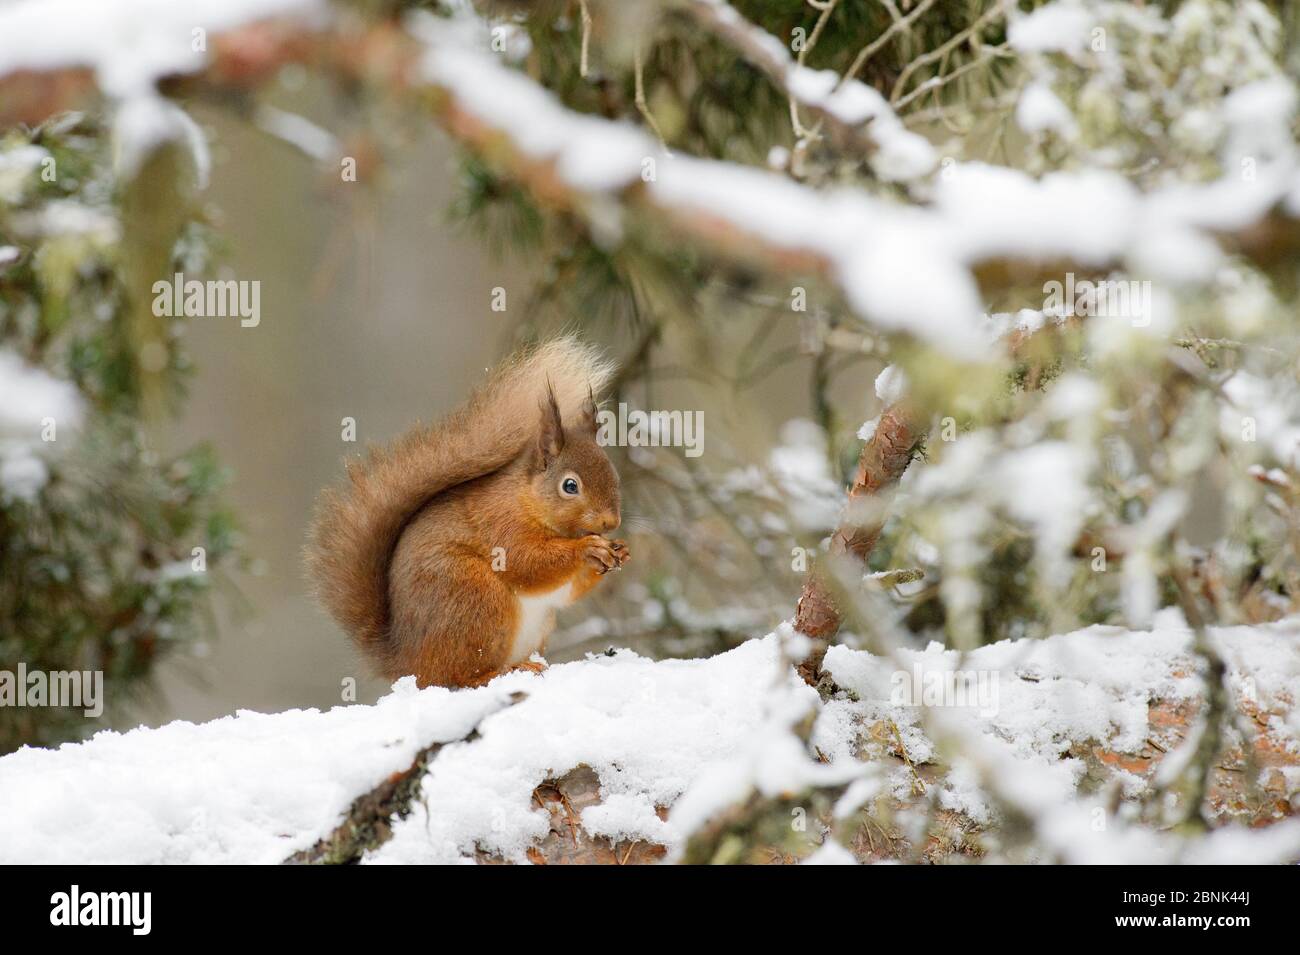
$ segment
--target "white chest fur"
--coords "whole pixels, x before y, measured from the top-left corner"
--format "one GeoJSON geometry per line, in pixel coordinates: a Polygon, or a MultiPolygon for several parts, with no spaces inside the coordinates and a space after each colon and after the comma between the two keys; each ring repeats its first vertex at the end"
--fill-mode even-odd
{"type": "Polygon", "coordinates": [[[571,603],[571,584],[566,584],[552,591],[527,595],[517,595],[519,606],[519,621],[509,659],[509,666],[526,661],[540,647],[555,627],[555,609],[571,603]]]}

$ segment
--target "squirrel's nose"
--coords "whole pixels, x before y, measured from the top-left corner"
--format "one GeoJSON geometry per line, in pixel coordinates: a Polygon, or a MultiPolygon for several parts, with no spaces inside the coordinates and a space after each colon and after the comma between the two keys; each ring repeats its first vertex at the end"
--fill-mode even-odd
{"type": "Polygon", "coordinates": [[[610,511],[606,511],[600,515],[600,528],[602,532],[612,530],[620,525],[620,517],[616,512],[610,511]]]}

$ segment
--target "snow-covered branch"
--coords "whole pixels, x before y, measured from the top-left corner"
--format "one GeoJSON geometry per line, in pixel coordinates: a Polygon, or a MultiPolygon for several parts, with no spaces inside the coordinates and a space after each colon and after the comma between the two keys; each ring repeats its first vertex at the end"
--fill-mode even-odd
{"type": "MultiPolygon", "coordinates": [[[[450,133],[527,186],[540,201],[584,216],[600,242],[618,242],[631,215],[643,215],[709,253],[756,263],[787,275],[821,274],[837,285],[854,312],[883,330],[909,334],[962,359],[987,357],[991,348],[981,325],[982,297],[992,287],[1028,283],[1072,269],[1091,274],[1120,268],[1174,286],[1197,286],[1227,254],[1241,254],[1267,267],[1300,246],[1294,146],[1245,176],[1141,192],[1117,173],[1093,170],[1051,173],[1038,179],[1012,168],[950,162],[927,186],[928,202],[905,205],[855,188],[816,190],[776,174],[727,162],[665,153],[653,137],[630,125],[573,112],[489,48],[487,24],[475,18],[416,17],[408,34],[383,26],[331,29],[326,8],[306,0],[238,4],[214,17],[206,53],[195,53],[186,42],[159,37],[210,6],[186,7],[137,30],[144,49],[162,48],[141,62],[133,45],[97,46],[88,39],[43,42],[42,4],[19,3],[0,11],[0,90],[30,85],[33,71],[49,77],[91,66],[105,92],[115,96],[140,95],[161,77],[187,73],[195,83],[255,83],[286,61],[305,61],[395,90],[413,90],[426,97],[450,133]],[[296,17],[308,30],[284,30],[296,17]]],[[[39,88],[50,97],[43,104],[21,99],[26,119],[61,108],[81,86],[49,82],[39,88]]],[[[153,7],[141,0],[112,7],[120,22],[133,24],[153,7]]],[[[800,75],[782,60],[770,49],[770,68],[787,78],[800,75]]],[[[879,113],[870,126],[874,135],[887,127],[892,114],[879,113]]],[[[736,31],[744,27],[711,9],[736,31]]]]}
{"type": "Polygon", "coordinates": [[[698,23],[733,48],[752,65],[763,72],[789,99],[822,121],[844,143],[873,157],[873,166],[883,179],[901,181],[919,178],[933,171],[939,160],[928,140],[906,129],[882,95],[857,79],[842,77],[833,71],[811,69],[796,61],[784,43],[747,20],[724,0],[686,0],[684,8],[698,23]]]}
{"type": "Polygon", "coordinates": [[[377,703],[266,715],[248,712],[200,725],[176,723],[47,750],[26,749],[0,759],[0,862],[301,862],[343,830],[349,833],[345,856],[368,862],[551,861],[580,850],[607,861],[675,859],[693,833],[754,793],[811,812],[815,791],[834,795],[835,813],[794,826],[787,807],[773,854],[802,859],[820,848],[848,861],[990,853],[1025,859],[1081,861],[1293,861],[1300,856],[1300,834],[1294,821],[1255,831],[1291,811],[1279,803],[1300,772],[1294,702],[1300,692],[1296,623],[1214,630],[1211,637],[1227,662],[1231,704],[1256,728],[1253,740],[1234,735],[1213,775],[1208,806],[1217,826],[1206,841],[1163,835],[1164,802],[1149,802],[1157,773],[1193,736],[1200,684],[1189,629],[1171,618],[1147,634],[1102,627],[1045,640],[994,644],[963,656],[936,647],[886,658],[835,646],[825,662],[837,689],[825,703],[786,669],[780,646],[789,628],[708,660],[653,662],[626,651],[504,677],[479,690],[415,689],[408,678],[377,703]],[[1015,848],[993,833],[1008,798],[1036,820],[1043,839],[1015,848]],[[926,733],[928,713],[964,743],[949,755],[926,733]],[[940,845],[924,827],[935,806],[958,837],[940,845]],[[807,712],[814,716],[803,744],[788,727],[807,712]],[[551,839],[552,824],[561,818],[574,840],[551,839]],[[853,850],[823,845],[825,826],[853,850]],[[353,840],[358,811],[373,838],[353,840]],[[1001,794],[986,791],[990,771],[1001,794]]]}

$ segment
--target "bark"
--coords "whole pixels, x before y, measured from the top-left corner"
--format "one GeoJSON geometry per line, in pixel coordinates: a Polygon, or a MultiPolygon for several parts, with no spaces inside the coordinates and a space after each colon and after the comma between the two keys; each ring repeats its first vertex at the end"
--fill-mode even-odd
{"type": "MultiPolygon", "coordinates": [[[[859,862],[949,863],[982,858],[991,846],[1000,854],[1038,847],[1037,820],[1010,801],[997,800],[1002,817],[994,828],[983,826],[961,811],[940,809],[930,798],[931,790],[945,786],[948,768],[940,762],[914,763],[888,719],[863,726],[859,758],[910,774],[916,782],[911,789],[884,793],[847,818],[835,819],[831,809],[844,787],[831,786],[768,798],[755,793],[726,810],[690,836],[682,862],[702,864],[784,864],[798,862],[831,838],[839,840],[859,862]],[[903,824],[900,811],[925,812],[928,821],[921,830],[903,824]]],[[[1185,812],[1214,829],[1222,826],[1261,827],[1294,817],[1300,806],[1292,797],[1288,776],[1300,762],[1285,740],[1285,711],[1262,712],[1252,701],[1223,701],[1229,713],[1254,728],[1240,742],[1226,746],[1207,764],[1203,788],[1179,794],[1185,812]]],[[[1157,831],[1166,829],[1164,793],[1153,785],[1162,763],[1198,730],[1198,719],[1214,701],[1153,698],[1148,706],[1149,738],[1136,752],[1118,752],[1103,739],[1072,744],[1067,754],[1084,764],[1081,791],[1109,792],[1118,803],[1120,787],[1138,776],[1149,787],[1141,797],[1125,797],[1124,802],[1137,808],[1137,824],[1157,831]]],[[[1177,827],[1172,831],[1194,838],[1205,830],[1200,825],[1177,827]]]]}
{"type": "MultiPolygon", "coordinates": [[[[285,860],[285,864],[309,864],[342,865],[359,863],[365,853],[378,848],[391,838],[394,821],[409,816],[414,799],[418,796],[424,775],[443,747],[458,742],[469,742],[478,738],[477,726],[461,739],[433,743],[420,750],[409,767],[389,776],[371,790],[355,799],[338,826],[309,849],[299,851],[285,860]]],[[[515,692],[505,706],[511,706],[523,699],[525,694],[515,692]]]]}
{"type": "MultiPolygon", "coordinates": [[[[822,250],[788,245],[751,230],[741,218],[704,213],[697,209],[668,203],[638,180],[611,190],[583,190],[563,181],[551,160],[531,157],[513,140],[512,131],[491,125],[451,89],[421,78],[417,66],[429,51],[393,22],[361,24],[341,18],[337,25],[314,29],[292,19],[270,19],[241,25],[210,36],[211,60],[202,72],[164,79],[162,93],[184,96],[220,96],[252,90],[275,77],[283,66],[297,63],[319,70],[350,87],[362,87],[413,98],[426,106],[449,133],[528,190],[540,204],[581,216],[613,199],[665,229],[673,242],[685,241],[704,252],[783,275],[816,275],[838,286],[840,269],[822,250]]],[[[64,110],[86,107],[97,95],[90,72],[77,66],[0,75],[0,127],[17,123],[36,124],[64,110]]],[[[1237,232],[1214,234],[1223,246],[1271,272],[1287,269],[1300,245],[1300,221],[1276,207],[1237,232]]],[[[998,255],[970,262],[971,273],[986,300],[1010,288],[1041,284],[1044,276],[1059,279],[1064,272],[1105,275],[1122,262],[1093,263],[1087,269],[1073,262],[1029,256],[1012,258],[998,255]]]]}
{"type": "MultiPolygon", "coordinates": [[[[339,825],[310,848],[293,854],[283,864],[298,865],[346,865],[359,863],[366,853],[379,848],[392,837],[394,822],[407,817],[419,795],[423,778],[444,747],[459,742],[472,742],[478,738],[477,727],[460,739],[434,743],[421,749],[408,768],[394,773],[354,800],[339,825]]],[[[661,860],[667,851],[663,846],[648,842],[623,840],[617,842],[588,834],[579,821],[582,810],[601,801],[599,777],[589,767],[580,766],[562,775],[545,781],[533,791],[534,802],[551,816],[551,830],[539,843],[528,850],[528,859],[535,864],[648,864],[661,860]]],[[[507,860],[481,849],[474,854],[481,864],[502,864],[507,860]]],[[[524,694],[516,692],[505,706],[510,706],[524,698],[524,694]]],[[[667,808],[661,808],[660,815],[666,817],[667,808]]]]}
{"type": "MultiPolygon", "coordinates": [[[[879,516],[863,517],[868,509],[862,506],[896,484],[906,469],[924,432],[916,411],[904,402],[889,406],[882,414],[875,432],[863,446],[841,525],[830,540],[829,557],[831,561],[851,561],[854,566],[864,566],[878,540],[884,522],[879,516]]],[[[814,640],[813,651],[798,668],[802,677],[813,686],[818,682],[825,650],[841,625],[841,616],[824,568],[815,568],[805,583],[796,608],[795,629],[814,640]]]]}
{"type": "MultiPolygon", "coordinates": [[[[600,783],[597,774],[587,766],[580,766],[560,777],[543,782],[533,793],[534,801],[550,815],[551,827],[547,835],[527,852],[529,861],[537,865],[595,864],[600,865],[639,865],[657,863],[666,855],[665,847],[651,842],[623,840],[615,842],[603,837],[592,836],[582,828],[580,817],[584,808],[601,803],[600,783]]],[[[503,864],[505,860],[480,850],[477,854],[478,862],[485,864],[503,864]]],[[[666,818],[668,809],[660,807],[659,816],[666,818]]]]}
{"type": "MultiPolygon", "coordinates": [[[[877,509],[864,519],[863,503],[889,490],[901,479],[925,433],[924,417],[920,411],[905,400],[890,406],[883,412],[873,437],[863,446],[842,522],[830,541],[829,560],[864,568],[878,541],[884,522],[877,509]]],[[[824,569],[815,567],[804,586],[796,607],[795,629],[813,640],[813,649],[797,669],[805,681],[814,686],[820,682],[822,658],[843,621],[824,569]]],[[[1050,324],[1038,329],[1013,331],[1002,341],[1008,354],[1015,360],[1033,360],[1034,353],[1054,355],[1059,335],[1078,326],[1079,319],[1073,318],[1058,324],[1050,324]]],[[[1031,372],[1032,385],[1036,388],[1041,368],[1031,372]]]]}

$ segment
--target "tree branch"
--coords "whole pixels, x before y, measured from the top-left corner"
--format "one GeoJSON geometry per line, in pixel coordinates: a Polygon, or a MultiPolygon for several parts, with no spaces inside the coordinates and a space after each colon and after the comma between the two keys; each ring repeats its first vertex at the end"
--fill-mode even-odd
{"type": "MultiPolygon", "coordinates": [[[[644,217],[681,241],[714,255],[797,277],[819,275],[840,288],[853,311],[882,330],[920,335],[939,347],[956,350],[975,342],[981,295],[1073,271],[1121,269],[1129,253],[1138,251],[1142,236],[1112,229],[1103,244],[1091,243],[1085,263],[1067,231],[1038,236],[1034,245],[968,244],[958,251],[952,236],[1003,235],[1008,219],[1037,216],[1047,185],[1016,174],[1016,186],[997,204],[962,203],[900,209],[862,190],[817,191],[781,176],[723,161],[666,155],[650,137],[626,125],[573,112],[529,78],[475,45],[477,26],[425,16],[408,31],[390,23],[315,27],[289,19],[263,20],[209,37],[210,58],[198,73],[161,80],[163,92],[190,94],[257,87],[288,63],[306,63],[348,80],[415,97],[427,104],[450,134],[532,192],[538,202],[582,216],[607,239],[619,238],[625,212],[644,217]]],[[[1163,213],[1165,226],[1215,238],[1227,249],[1264,266],[1285,266],[1288,250],[1300,249],[1300,225],[1281,206],[1292,182],[1280,179],[1275,183],[1216,183],[1215,208],[1229,208],[1227,191],[1244,188],[1242,209],[1264,208],[1264,215],[1236,226],[1201,222],[1196,191],[1129,197],[1124,214],[1140,219],[1150,210],[1163,213]],[[1184,211],[1169,221],[1170,206],[1184,211]]],[[[72,64],[37,75],[27,71],[0,77],[0,122],[33,122],[84,102],[89,91],[83,67],[72,64]]],[[[1052,209],[1068,218],[1061,196],[1077,183],[1078,219],[1098,215],[1082,180],[1063,173],[1051,185],[1052,209]]],[[[978,182],[951,195],[968,199],[981,188],[978,182]]]]}
{"type": "MultiPolygon", "coordinates": [[[[878,540],[884,521],[877,516],[867,516],[866,503],[897,483],[906,469],[924,432],[924,427],[913,408],[904,401],[890,406],[882,414],[873,435],[863,446],[842,522],[830,540],[829,559],[833,562],[851,562],[851,566],[865,565],[878,540]]],[[[818,682],[822,658],[830,640],[840,627],[841,617],[824,570],[816,568],[807,578],[796,607],[795,629],[814,639],[814,650],[798,668],[805,680],[814,686],[818,682]]]]}
{"type": "MultiPolygon", "coordinates": [[[[467,735],[459,739],[434,743],[419,750],[409,768],[392,774],[372,789],[355,799],[336,828],[310,848],[297,852],[285,860],[285,864],[309,864],[338,865],[359,863],[364,854],[377,848],[392,838],[392,820],[406,818],[420,790],[422,781],[432,762],[445,746],[459,742],[469,742],[477,739],[480,721],[467,735]]],[[[523,700],[526,694],[517,692],[512,694],[504,705],[485,715],[484,719],[523,700]]]]}

